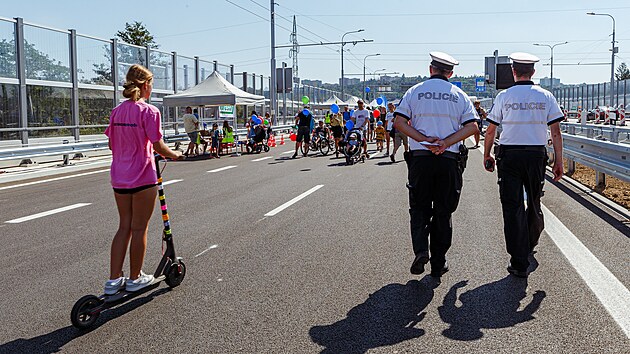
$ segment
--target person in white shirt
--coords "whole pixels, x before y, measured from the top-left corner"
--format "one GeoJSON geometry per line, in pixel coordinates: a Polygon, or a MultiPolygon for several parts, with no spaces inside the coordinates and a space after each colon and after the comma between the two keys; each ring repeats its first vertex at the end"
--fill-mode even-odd
{"type": "Polygon", "coordinates": [[[564,119],[564,115],[554,96],[548,91],[534,84],[531,79],[535,71],[534,64],[540,60],[531,54],[523,53],[514,53],[510,55],[515,84],[497,95],[487,119],[490,124],[485,135],[484,168],[493,172],[496,158],[498,181],[502,207],[506,248],[511,257],[507,270],[512,275],[523,278],[528,276],[529,260],[544,228],[544,222],[540,199],[543,191],[547,158],[546,146],[548,139],[548,126],[551,131],[551,138],[554,149],[554,159],[553,172],[555,181],[560,180],[563,174],[562,139],[559,123],[564,119]],[[503,126],[494,159],[490,153],[494,143],[496,130],[498,125],[503,126]],[[525,190],[527,197],[527,207],[523,204],[525,190]]]}
{"type": "Polygon", "coordinates": [[[459,63],[447,53],[431,52],[430,79],[411,87],[404,95],[394,114],[396,118],[393,128],[409,137],[410,151],[404,154],[408,169],[409,206],[412,242],[415,257],[410,270],[412,274],[422,274],[426,263],[431,262],[431,275],[438,278],[448,271],[446,254],[451,245],[452,237],[452,214],[457,208],[463,183],[462,175],[468,153],[460,142],[477,132],[476,117],[472,102],[462,90],[448,82],[453,73],[453,67],[459,63]]]}
{"type": "Polygon", "coordinates": [[[364,108],[364,103],[362,100],[358,100],[357,104],[359,108],[355,110],[351,118],[354,123],[354,129],[358,129],[361,130],[363,150],[364,150],[364,156],[368,157],[367,150],[367,140],[366,142],[367,134],[367,125],[369,121],[370,114],[368,110],[364,108]]]}
{"type": "Polygon", "coordinates": [[[390,137],[391,131],[393,127],[393,120],[394,116],[395,106],[392,102],[388,103],[388,110],[385,117],[386,123],[386,132],[387,150],[386,148],[387,155],[390,155],[390,137]]]}
{"type": "Polygon", "coordinates": [[[185,131],[188,135],[190,140],[187,150],[184,155],[188,156],[188,155],[193,153],[193,151],[196,147],[199,130],[199,122],[196,116],[194,115],[191,107],[186,107],[185,110],[186,113],[182,116],[185,131]]]}

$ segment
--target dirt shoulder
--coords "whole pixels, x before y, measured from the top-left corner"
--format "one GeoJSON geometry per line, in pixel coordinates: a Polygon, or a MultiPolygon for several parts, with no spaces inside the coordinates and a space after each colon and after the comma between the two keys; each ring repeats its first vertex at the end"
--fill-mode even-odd
{"type": "MultiPolygon", "coordinates": [[[[606,178],[606,187],[601,194],[607,198],[612,200],[626,208],[626,209],[630,209],[630,183],[625,182],[607,175],[606,178]]],[[[576,163],[576,168],[575,173],[570,177],[591,189],[595,188],[595,182],[596,176],[594,170],[583,165],[576,163]]],[[[565,172],[568,171],[568,165],[565,158],[565,172]]]]}

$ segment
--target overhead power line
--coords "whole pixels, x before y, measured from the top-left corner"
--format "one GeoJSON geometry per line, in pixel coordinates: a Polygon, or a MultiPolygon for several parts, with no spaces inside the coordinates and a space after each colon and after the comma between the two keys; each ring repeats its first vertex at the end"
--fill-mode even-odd
{"type": "Polygon", "coordinates": [[[592,8],[569,9],[533,10],[496,11],[464,12],[451,12],[429,13],[384,13],[379,11],[365,14],[349,14],[344,12],[331,14],[309,14],[310,17],[398,17],[402,16],[406,17],[425,16],[454,16],[463,15],[467,16],[484,15],[515,14],[542,13],[569,12],[597,11],[602,10],[621,10],[630,9],[630,7],[626,7],[592,8]]]}

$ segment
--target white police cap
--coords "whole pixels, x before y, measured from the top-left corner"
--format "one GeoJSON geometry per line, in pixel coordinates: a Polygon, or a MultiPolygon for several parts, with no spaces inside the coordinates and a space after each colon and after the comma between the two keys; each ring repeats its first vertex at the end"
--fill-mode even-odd
{"type": "Polygon", "coordinates": [[[448,54],[441,52],[430,52],[430,57],[431,55],[432,60],[431,64],[439,68],[442,68],[448,70],[452,70],[454,66],[459,64],[458,61],[448,54]]]}
{"type": "Polygon", "coordinates": [[[510,53],[509,58],[514,62],[512,63],[525,64],[533,64],[541,60],[537,57],[531,54],[522,52],[516,52],[511,54],[510,53]]]}

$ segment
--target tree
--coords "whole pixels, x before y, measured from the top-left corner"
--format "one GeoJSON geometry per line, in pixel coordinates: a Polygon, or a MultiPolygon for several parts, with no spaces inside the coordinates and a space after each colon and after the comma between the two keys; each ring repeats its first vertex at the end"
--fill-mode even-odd
{"type": "Polygon", "coordinates": [[[116,35],[123,41],[127,43],[139,46],[147,47],[154,49],[160,48],[159,46],[155,41],[153,35],[151,35],[149,31],[142,23],[143,22],[135,21],[132,23],[125,23],[125,31],[118,31],[116,35]]]}
{"type": "Polygon", "coordinates": [[[617,68],[615,75],[616,80],[623,80],[630,79],[630,70],[627,66],[625,62],[622,62],[617,68]]]}
{"type": "MultiPolygon", "coordinates": [[[[156,49],[160,47],[155,41],[153,36],[145,26],[139,20],[132,23],[126,23],[124,31],[117,31],[116,36],[123,42],[134,45],[144,47],[148,47],[152,49],[156,49]]],[[[123,65],[118,69],[124,71],[123,69],[128,67],[135,63],[147,66],[145,55],[143,50],[125,45],[121,43],[118,47],[118,62],[123,65]]],[[[95,84],[110,85],[114,84],[110,65],[101,64],[93,64],[93,71],[98,76],[89,82],[95,84]]],[[[104,50],[104,54],[110,63],[112,62],[110,46],[105,44],[104,50]]],[[[124,78],[125,71],[120,74],[124,78]]]]}

